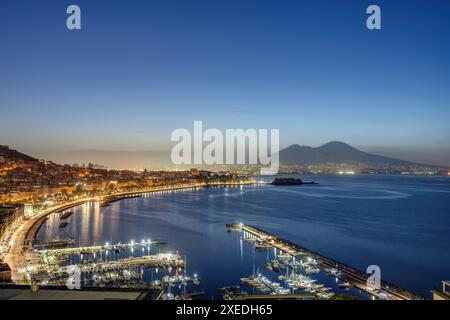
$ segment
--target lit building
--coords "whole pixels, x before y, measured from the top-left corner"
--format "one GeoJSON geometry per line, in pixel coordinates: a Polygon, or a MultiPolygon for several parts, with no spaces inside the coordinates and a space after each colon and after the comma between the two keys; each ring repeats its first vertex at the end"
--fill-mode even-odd
{"type": "Polygon", "coordinates": [[[24,214],[26,218],[32,217],[34,215],[34,211],[33,204],[26,203],[25,205],[24,203],[24,214]]]}
{"type": "Polygon", "coordinates": [[[438,290],[439,289],[433,290],[431,291],[433,295],[433,300],[450,300],[450,291],[448,291],[448,288],[450,288],[450,281],[442,281],[442,291],[438,290]]]}

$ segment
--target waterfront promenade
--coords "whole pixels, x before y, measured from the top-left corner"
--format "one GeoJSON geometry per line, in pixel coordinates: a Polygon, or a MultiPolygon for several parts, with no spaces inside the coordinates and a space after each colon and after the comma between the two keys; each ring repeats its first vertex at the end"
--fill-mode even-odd
{"type": "Polygon", "coordinates": [[[73,201],[52,207],[45,210],[24,221],[15,231],[11,237],[9,244],[9,249],[4,259],[11,269],[11,277],[13,282],[20,283],[27,280],[22,272],[26,262],[26,254],[25,249],[28,248],[29,239],[27,239],[29,232],[38,221],[50,214],[66,208],[73,207],[91,201],[96,201],[96,198],[86,198],[73,201]]]}
{"type": "Polygon", "coordinates": [[[29,218],[24,220],[12,234],[9,242],[7,252],[4,257],[4,261],[8,264],[11,270],[11,277],[13,282],[18,283],[28,283],[29,279],[25,276],[30,273],[30,264],[35,258],[31,249],[38,232],[41,226],[45,221],[47,216],[53,213],[63,211],[82,204],[90,202],[96,202],[100,203],[104,201],[108,202],[111,198],[115,201],[135,196],[160,192],[202,188],[212,186],[219,186],[250,185],[255,184],[255,181],[245,181],[241,182],[207,183],[200,183],[170,186],[158,187],[140,190],[129,191],[113,193],[99,197],[91,197],[79,199],[56,205],[41,211],[29,218]]]}

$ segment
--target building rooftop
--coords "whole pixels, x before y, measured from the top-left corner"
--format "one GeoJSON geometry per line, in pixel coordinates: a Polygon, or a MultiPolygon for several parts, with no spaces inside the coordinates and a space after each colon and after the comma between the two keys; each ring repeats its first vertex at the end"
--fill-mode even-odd
{"type": "Polygon", "coordinates": [[[0,287],[0,300],[133,300],[154,299],[159,295],[157,292],[135,289],[124,289],[102,288],[84,288],[80,290],[70,290],[65,287],[52,287],[40,288],[37,292],[33,292],[29,286],[5,285],[0,287]]]}
{"type": "Polygon", "coordinates": [[[438,289],[432,290],[433,298],[433,300],[450,300],[450,290],[449,292],[450,286],[450,281],[442,281],[442,288],[438,289]]]}

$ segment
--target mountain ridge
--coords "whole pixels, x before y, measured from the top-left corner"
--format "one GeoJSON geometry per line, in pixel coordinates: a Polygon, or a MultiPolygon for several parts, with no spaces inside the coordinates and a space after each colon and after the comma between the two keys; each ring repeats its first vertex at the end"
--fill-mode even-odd
{"type": "MultiPolygon", "coordinates": [[[[293,144],[281,150],[279,153],[280,162],[281,166],[315,166],[322,165],[339,166],[343,165],[373,167],[404,167],[408,166],[415,167],[441,167],[443,166],[425,164],[378,155],[362,151],[346,143],[339,141],[331,141],[318,147],[304,146],[297,144],[293,144]]],[[[118,151],[96,150],[79,150],[66,152],[64,157],[59,157],[55,163],[98,163],[113,168],[121,168],[142,167],[142,168],[167,166],[171,164],[170,157],[170,151],[118,151]]],[[[23,161],[38,162],[36,158],[9,148],[8,146],[0,145],[0,154],[10,159],[15,158],[23,161]]]]}
{"type": "Polygon", "coordinates": [[[279,154],[281,165],[321,165],[332,164],[336,165],[341,164],[350,164],[364,166],[428,166],[435,167],[432,165],[423,164],[384,156],[377,155],[362,151],[346,143],[339,141],[332,141],[318,147],[302,146],[295,144],[291,145],[281,150],[279,154]]]}
{"type": "Polygon", "coordinates": [[[7,145],[0,145],[0,155],[1,155],[9,159],[21,160],[25,162],[38,162],[38,159],[37,159],[26,154],[20,152],[16,150],[12,149],[7,145]]]}

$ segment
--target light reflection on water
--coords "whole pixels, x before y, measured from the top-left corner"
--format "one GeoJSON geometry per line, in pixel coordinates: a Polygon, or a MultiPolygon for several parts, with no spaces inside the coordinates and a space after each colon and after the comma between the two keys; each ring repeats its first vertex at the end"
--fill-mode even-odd
{"type": "Polygon", "coordinates": [[[447,195],[450,190],[450,179],[438,177],[378,176],[318,176],[301,178],[318,181],[318,186],[302,186],[288,187],[264,185],[241,187],[223,187],[174,192],[165,192],[113,203],[108,207],[100,208],[94,204],[86,204],[73,209],[74,213],[68,220],[69,224],[65,229],[58,229],[59,221],[57,215],[52,215],[39,233],[39,239],[51,240],[57,236],[75,238],[82,245],[122,242],[144,238],[158,239],[168,242],[168,248],[162,250],[178,250],[188,258],[188,272],[199,272],[207,294],[204,298],[217,297],[217,289],[224,286],[239,284],[239,279],[252,273],[253,264],[268,272],[263,266],[273,255],[272,251],[268,253],[255,252],[251,245],[240,239],[239,235],[225,232],[225,223],[240,221],[258,226],[316,251],[363,270],[370,264],[380,265],[383,278],[428,296],[430,289],[449,276],[450,254],[450,242],[448,238],[450,227],[450,201],[447,195]]]}

